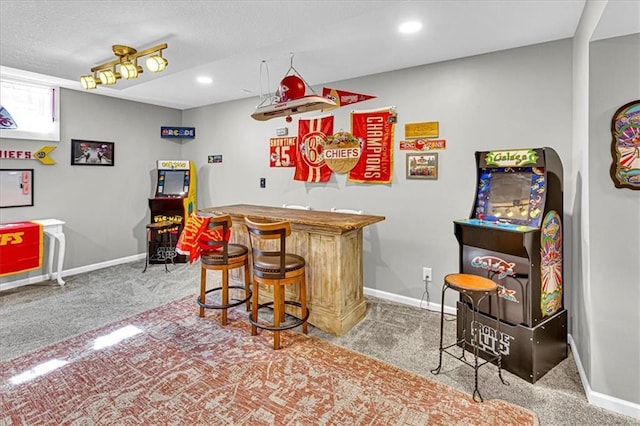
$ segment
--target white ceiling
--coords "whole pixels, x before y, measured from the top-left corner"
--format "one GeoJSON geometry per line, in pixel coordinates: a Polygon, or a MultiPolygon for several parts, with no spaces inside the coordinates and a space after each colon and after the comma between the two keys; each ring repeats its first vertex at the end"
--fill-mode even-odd
{"type": "MultiPolygon", "coordinates": [[[[3,75],[10,75],[17,69],[45,77],[62,86],[81,90],[79,77],[89,73],[92,66],[115,59],[110,48],[115,44],[128,45],[140,50],[166,42],[169,48],[163,53],[169,62],[167,69],[161,74],[144,73],[136,80],[119,80],[115,86],[97,88],[96,93],[181,109],[185,109],[242,98],[271,94],[287,72],[293,55],[293,65],[309,85],[316,87],[345,79],[572,37],[577,27],[586,0],[540,0],[320,1],[176,1],[22,1],[1,0],[0,5],[0,63],[3,75]],[[397,31],[398,24],[409,19],[423,21],[424,27],[419,34],[403,35],[397,31]],[[211,76],[213,83],[207,86],[197,84],[196,76],[211,76]]],[[[640,32],[640,0],[610,0],[595,35],[600,39],[640,32]]]]}

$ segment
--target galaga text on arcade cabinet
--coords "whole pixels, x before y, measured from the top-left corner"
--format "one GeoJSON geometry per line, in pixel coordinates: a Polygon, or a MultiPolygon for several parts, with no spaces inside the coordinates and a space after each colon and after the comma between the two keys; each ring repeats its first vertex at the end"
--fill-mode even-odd
{"type": "Polygon", "coordinates": [[[563,168],[558,154],[552,148],[534,148],[510,150],[476,152],[477,182],[475,198],[470,218],[454,221],[454,231],[459,244],[460,272],[487,277],[497,282],[501,299],[500,334],[494,329],[498,306],[496,295],[484,300],[479,306],[478,323],[472,324],[469,308],[462,299],[458,303],[458,339],[462,338],[464,325],[472,333],[467,333],[467,340],[471,343],[470,334],[479,333],[481,353],[486,360],[502,351],[502,367],[533,384],[567,356],[567,314],[563,301],[563,168]],[[467,316],[461,315],[462,310],[467,310],[467,316]]]}

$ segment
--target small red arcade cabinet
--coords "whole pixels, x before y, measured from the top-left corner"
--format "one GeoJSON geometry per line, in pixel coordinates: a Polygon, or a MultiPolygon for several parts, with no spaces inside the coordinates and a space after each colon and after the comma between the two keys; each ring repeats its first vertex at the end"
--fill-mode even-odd
{"type": "Polygon", "coordinates": [[[169,221],[177,225],[170,230],[173,234],[171,239],[173,247],[167,250],[166,244],[159,243],[154,246],[153,241],[162,241],[158,236],[150,236],[150,250],[149,263],[164,263],[168,256],[172,256],[175,263],[184,263],[188,261],[187,256],[175,253],[175,245],[181,232],[184,227],[186,219],[196,208],[196,177],[195,166],[193,162],[184,160],[158,160],[157,165],[157,175],[155,197],[149,199],[149,205],[151,216],[151,222],[169,221]]]}

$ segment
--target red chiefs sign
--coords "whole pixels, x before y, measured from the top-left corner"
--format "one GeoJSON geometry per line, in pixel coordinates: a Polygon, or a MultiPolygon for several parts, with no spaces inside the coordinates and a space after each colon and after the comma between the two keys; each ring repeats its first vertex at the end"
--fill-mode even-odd
{"type": "Polygon", "coordinates": [[[10,275],[35,269],[40,268],[42,264],[43,252],[43,236],[42,225],[34,222],[15,222],[17,223],[0,224],[0,276],[10,275]]]}
{"type": "Polygon", "coordinates": [[[270,167],[295,167],[296,159],[296,149],[297,137],[279,137],[277,138],[270,138],[270,167]]]}

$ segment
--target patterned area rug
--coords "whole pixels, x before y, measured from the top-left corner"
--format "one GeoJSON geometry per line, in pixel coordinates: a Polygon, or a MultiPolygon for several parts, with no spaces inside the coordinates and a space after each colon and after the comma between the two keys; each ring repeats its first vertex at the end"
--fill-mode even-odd
{"type": "Polygon", "coordinates": [[[189,297],[78,336],[0,365],[0,425],[24,424],[127,425],[139,424],[210,425],[537,425],[537,416],[530,411],[500,400],[488,400],[483,403],[475,403],[469,394],[316,338],[291,331],[282,333],[282,350],[272,350],[272,334],[266,331],[252,338],[245,311],[229,311],[229,326],[219,326],[217,313],[208,310],[206,318],[198,318],[194,299],[189,297]]]}

